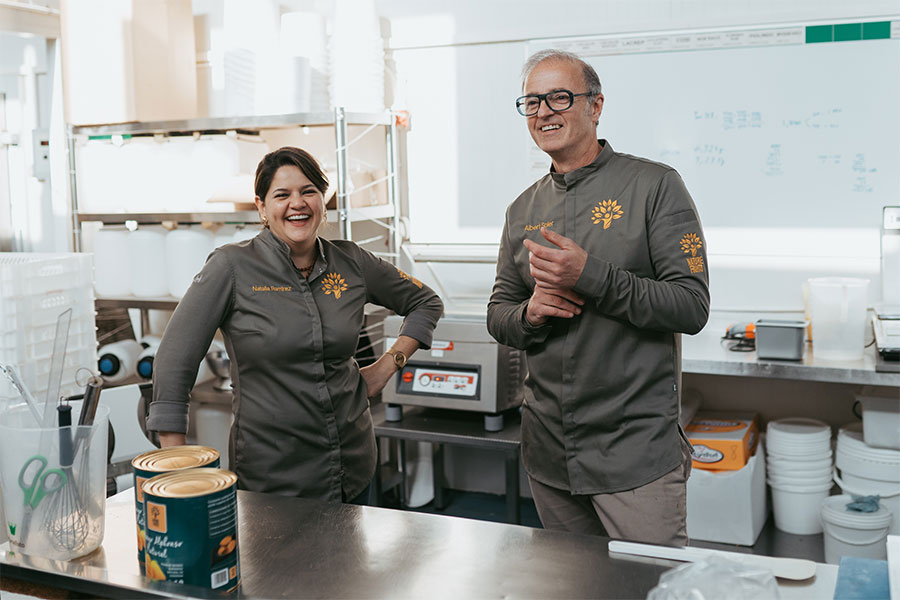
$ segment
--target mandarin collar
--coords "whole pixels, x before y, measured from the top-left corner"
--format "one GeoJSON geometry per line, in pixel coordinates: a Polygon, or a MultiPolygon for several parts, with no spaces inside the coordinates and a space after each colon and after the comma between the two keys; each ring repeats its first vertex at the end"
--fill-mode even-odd
{"type": "Polygon", "coordinates": [[[603,166],[612,158],[613,150],[609,142],[604,139],[597,140],[602,146],[601,150],[597,157],[589,164],[567,173],[557,173],[551,163],[549,174],[555,184],[565,187],[573,184],[584,178],[603,166]]]}
{"type": "MultiPolygon", "coordinates": [[[[265,227],[258,237],[267,245],[278,251],[283,253],[288,260],[291,260],[290,247],[287,243],[275,236],[268,227],[265,227]]],[[[317,235],[316,240],[316,263],[325,264],[325,259],[323,245],[317,235]]],[[[315,274],[320,269],[314,269],[315,274]]],[[[313,278],[311,275],[310,280],[313,278]]]]}

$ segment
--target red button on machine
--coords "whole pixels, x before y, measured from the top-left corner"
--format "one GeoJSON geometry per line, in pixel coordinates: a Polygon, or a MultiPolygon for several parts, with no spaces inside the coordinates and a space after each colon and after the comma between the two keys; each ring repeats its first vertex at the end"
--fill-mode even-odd
{"type": "Polygon", "coordinates": [[[405,371],[402,376],[403,381],[408,383],[412,381],[414,377],[412,372],[410,371],[405,371]]]}

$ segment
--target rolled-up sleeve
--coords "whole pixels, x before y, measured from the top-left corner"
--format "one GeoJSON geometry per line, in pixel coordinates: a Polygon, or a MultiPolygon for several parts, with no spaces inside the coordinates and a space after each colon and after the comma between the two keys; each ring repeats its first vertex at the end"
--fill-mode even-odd
{"type": "Polygon", "coordinates": [[[367,301],[387,308],[405,317],[399,333],[417,340],[421,348],[430,350],[433,339],[433,331],[438,321],[443,314],[443,303],[439,296],[429,287],[414,277],[363,249],[359,249],[358,260],[361,264],[364,275],[367,293],[367,301]]]}
{"type": "Polygon", "coordinates": [[[149,430],[185,433],[188,427],[188,409],[189,395],[196,379],[199,366],[204,357],[215,334],[233,305],[233,293],[234,277],[232,268],[224,251],[215,251],[209,257],[206,263],[181,300],[167,326],[154,360],[153,373],[153,397],[146,426],[149,430]]]}

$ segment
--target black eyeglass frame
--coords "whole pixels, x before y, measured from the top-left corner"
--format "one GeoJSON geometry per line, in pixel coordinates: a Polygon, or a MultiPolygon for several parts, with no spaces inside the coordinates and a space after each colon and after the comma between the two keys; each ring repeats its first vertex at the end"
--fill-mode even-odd
{"type": "Polygon", "coordinates": [[[516,99],[516,106],[517,110],[521,115],[526,117],[533,116],[540,111],[540,105],[542,101],[546,104],[551,111],[556,112],[562,112],[567,110],[572,107],[575,98],[581,96],[594,96],[591,92],[581,93],[575,93],[566,89],[559,89],[542,94],[537,94],[523,95],[516,99]],[[558,93],[564,93],[568,95],[569,99],[568,105],[564,108],[555,108],[548,102],[547,97],[558,93]],[[535,111],[531,113],[524,112],[524,101],[529,98],[537,98],[538,102],[535,111]]]}

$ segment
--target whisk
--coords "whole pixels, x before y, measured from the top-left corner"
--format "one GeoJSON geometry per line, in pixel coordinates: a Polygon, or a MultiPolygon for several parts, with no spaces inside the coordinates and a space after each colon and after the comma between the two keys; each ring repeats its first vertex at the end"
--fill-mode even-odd
{"type": "Polygon", "coordinates": [[[74,461],[71,428],[71,405],[61,404],[57,407],[59,424],[60,458],[60,466],[66,476],[66,482],[61,489],[52,495],[52,500],[46,515],[46,524],[52,535],[54,546],[69,551],[77,550],[85,541],[88,533],[88,519],[72,466],[74,461]]]}

